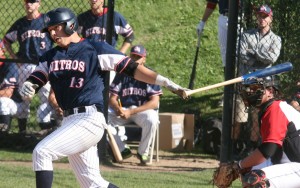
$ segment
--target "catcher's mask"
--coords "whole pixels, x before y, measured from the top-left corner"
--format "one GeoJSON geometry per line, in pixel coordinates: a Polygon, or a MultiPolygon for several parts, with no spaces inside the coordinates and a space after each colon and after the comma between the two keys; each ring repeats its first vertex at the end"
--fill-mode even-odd
{"type": "Polygon", "coordinates": [[[47,13],[46,14],[44,20],[45,27],[42,30],[42,32],[48,32],[48,27],[56,25],[63,23],[65,24],[65,32],[69,35],[70,35],[77,31],[78,27],[78,23],[76,15],[69,9],[67,8],[57,8],[53,10],[52,10],[47,13]]]}
{"type": "Polygon", "coordinates": [[[279,81],[278,76],[274,75],[272,76],[270,76],[262,78],[250,78],[244,81],[244,82],[240,88],[240,93],[246,106],[248,106],[257,107],[261,105],[261,101],[264,94],[265,93],[265,89],[268,88],[272,87],[274,90],[274,97],[279,91],[279,81]]]}

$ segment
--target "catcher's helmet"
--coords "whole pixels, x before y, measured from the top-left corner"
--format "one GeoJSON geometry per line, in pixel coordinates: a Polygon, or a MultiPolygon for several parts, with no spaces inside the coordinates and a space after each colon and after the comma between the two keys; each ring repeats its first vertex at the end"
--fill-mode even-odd
{"type": "Polygon", "coordinates": [[[65,23],[65,32],[70,35],[77,31],[78,27],[78,23],[76,15],[69,9],[67,8],[57,8],[46,13],[44,20],[44,27],[42,30],[42,32],[47,32],[48,27],[63,23],[65,23]]]}
{"type": "Polygon", "coordinates": [[[278,93],[279,93],[279,87],[280,81],[278,76],[277,75],[274,75],[270,76],[262,78],[250,78],[244,81],[241,88],[240,89],[240,93],[246,106],[260,106],[263,94],[264,94],[264,90],[269,87],[273,87],[275,92],[278,93]]]}

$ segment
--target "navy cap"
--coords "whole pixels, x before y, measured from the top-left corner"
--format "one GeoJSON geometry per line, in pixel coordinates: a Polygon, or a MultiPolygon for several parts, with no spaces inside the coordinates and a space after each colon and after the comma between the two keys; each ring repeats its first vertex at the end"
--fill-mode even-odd
{"type": "Polygon", "coordinates": [[[262,6],[258,8],[257,13],[258,14],[265,14],[269,16],[272,16],[273,14],[272,9],[267,5],[262,5],[262,6]]]}
{"type": "Polygon", "coordinates": [[[136,45],[132,47],[130,53],[131,54],[137,55],[142,57],[146,57],[146,49],[141,45],[136,45]]]}

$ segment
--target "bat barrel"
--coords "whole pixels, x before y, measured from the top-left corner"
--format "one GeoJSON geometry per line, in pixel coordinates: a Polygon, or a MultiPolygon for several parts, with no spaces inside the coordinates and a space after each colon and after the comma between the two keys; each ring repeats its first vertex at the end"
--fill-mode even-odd
{"type": "Polygon", "coordinates": [[[188,96],[193,94],[199,92],[215,88],[232,84],[242,82],[250,78],[261,78],[269,76],[286,72],[290,71],[293,67],[292,63],[288,62],[280,64],[270,67],[271,68],[267,68],[248,74],[229,80],[223,82],[208,86],[192,90],[184,91],[183,96],[185,98],[189,97],[188,96]]]}
{"type": "Polygon", "coordinates": [[[271,67],[259,70],[246,75],[243,75],[242,77],[243,81],[244,81],[250,78],[261,78],[269,76],[286,72],[291,71],[293,67],[292,63],[288,62],[280,64],[271,67]]]}

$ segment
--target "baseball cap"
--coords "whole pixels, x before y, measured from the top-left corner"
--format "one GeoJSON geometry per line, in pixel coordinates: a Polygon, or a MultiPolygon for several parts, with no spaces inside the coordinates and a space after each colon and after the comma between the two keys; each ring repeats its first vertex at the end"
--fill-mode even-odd
{"type": "Polygon", "coordinates": [[[274,15],[273,14],[272,9],[267,5],[263,5],[257,9],[257,14],[264,14],[270,16],[274,15]]]}
{"type": "Polygon", "coordinates": [[[24,0],[25,3],[33,3],[40,2],[40,0],[24,0]]]}
{"type": "Polygon", "coordinates": [[[146,49],[141,45],[136,45],[132,47],[130,53],[130,54],[134,54],[142,57],[146,57],[146,49]]]}

